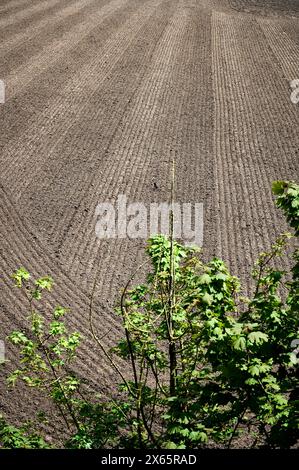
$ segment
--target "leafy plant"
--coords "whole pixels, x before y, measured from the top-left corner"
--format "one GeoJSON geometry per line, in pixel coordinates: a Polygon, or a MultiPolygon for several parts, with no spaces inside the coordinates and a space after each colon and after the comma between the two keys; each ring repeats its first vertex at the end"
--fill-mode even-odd
{"type": "Polygon", "coordinates": [[[48,448],[48,445],[43,439],[40,435],[29,430],[27,424],[20,427],[16,427],[8,424],[2,415],[0,415],[0,448],[26,448],[30,449],[35,448],[35,449],[48,448]]]}
{"type": "Polygon", "coordinates": [[[7,381],[10,386],[15,385],[16,381],[20,380],[30,387],[38,389],[53,400],[65,422],[68,428],[75,427],[79,432],[80,424],[76,415],[77,395],[80,383],[75,375],[66,372],[66,368],[73,360],[80,341],[80,334],[76,332],[69,333],[63,318],[68,310],[58,305],[53,311],[50,319],[47,323],[42,314],[38,312],[37,307],[43,296],[43,291],[52,289],[53,281],[50,277],[38,278],[32,282],[30,274],[23,268],[19,268],[12,276],[16,287],[24,291],[27,302],[29,313],[28,317],[29,331],[14,331],[9,335],[8,340],[19,349],[20,359],[20,367],[10,374],[7,381]]]}
{"type": "MultiPolygon", "coordinates": [[[[91,401],[82,395],[78,378],[65,370],[70,368],[80,341],[79,333],[69,333],[63,320],[67,309],[56,307],[49,324],[35,308],[35,303],[41,302],[43,291],[52,288],[51,278],[42,278],[32,282],[29,273],[21,267],[13,276],[16,286],[25,290],[28,301],[30,330],[28,334],[18,330],[10,335],[10,341],[20,349],[20,367],[8,378],[11,385],[19,379],[31,387],[37,387],[55,402],[69,429],[69,436],[65,446],[75,448],[121,447],[190,449],[215,444],[227,447],[238,445],[242,433],[250,438],[252,447],[262,446],[288,448],[294,445],[298,438],[298,358],[291,345],[298,340],[299,276],[299,259],[298,250],[293,253],[294,265],[289,274],[278,268],[279,257],[285,256],[291,234],[283,234],[269,250],[259,256],[253,271],[254,294],[248,299],[240,296],[240,281],[231,275],[224,262],[216,258],[204,264],[197,249],[184,246],[175,241],[170,233],[170,238],[160,235],[149,240],[147,254],[152,267],[144,283],[131,288],[135,274],[125,287],[117,311],[122,320],[124,335],[111,351],[106,351],[93,325],[93,303],[90,299],[90,326],[93,337],[119,375],[120,381],[117,399],[96,397],[91,401]],[[118,365],[119,360],[127,362],[126,374],[118,365]]],[[[275,182],[272,189],[277,196],[277,205],[282,208],[297,237],[299,232],[299,187],[295,183],[275,182]]],[[[22,438],[17,438],[11,445],[22,444],[22,438]]],[[[35,444],[24,440],[24,446],[35,444]]]]}

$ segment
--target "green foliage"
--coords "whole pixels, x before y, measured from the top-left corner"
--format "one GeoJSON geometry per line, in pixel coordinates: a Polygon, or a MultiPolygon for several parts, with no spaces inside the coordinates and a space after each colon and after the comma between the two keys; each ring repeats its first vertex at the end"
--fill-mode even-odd
{"type": "Polygon", "coordinates": [[[50,447],[46,443],[41,436],[29,430],[27,425],[18,428],[12,425],[8,425],[2,415],[0,415],[0,448],[10,448],[8,449],[17,448],[38,449],[50,447]]]}
{"type": "MultiPolygon", "coordinates": [[[[78,399],[77,395],[79,391],[80,381],[75,375],[66,371],[75,357],[77,349],[80,343],[80,334],[76,332],[69,332],[63,318],[68,310],[57,305],[47,322],[38,309],[39,305],[43,297],[43,291],[50,291],[53,285],[53,280],[49,277],[44,277],[32,280],[31,275],[23,268],[19,268],[12,276],[16,287],[22,289],[26,297],[28,308],[28,327],[26,331],[13,331],[8,337],[9,342],[19,349],[19,367],[10,374],[7,379],[8,386],[15,386],[17,381],[21,381],[29,387],[38,389],[42,393],[53,401],[65,421],[68,428],[80,430],[80,423],[77,418],[78,399]]],[[[27,442],[28,447],[32,439],[27,442]]]]}
{"type": "MultiPolygon", "coordinates": [[[[240,284],[237,278],[231,275],[224,262],[216,258],[205,264],[196,249],[184,246],[165,236],[155,236],[149,241],[147,252],[152,268],[143,284],[125,288],[117,311],[123,322],[124,336],[110,352],[106,351],[90,324],[93,336],[121,378],[117,399],[86,399],[80,390],[80,381],[66,370],[74,359],[80,339],[79,333],[69,333],[64,320],[67,310],[62,307],[55,308],[48,323],[33,305],[40,301],[44,290],[50,290],[53,282],[49,277],[33,281],[29,290],[30,276],[22,267],[13,276],[16,286],[25,290],[29,303],[30,332],[17,331],[10,334],[10,341],[20,350],[20,367],[9,376],[9,383],[14,384],[19,378],[30,387],[37,387],[53,400],[70,428],[66,447],[77,448],[123,447],[192,449],[214,443],[230,448],[244,433],[251,438],[251,447],[260,446],[288,448],[294,445],[298,438],[298,358],[292,346],[299,339],[298,322],[299,294],[299,253],[293,252],[294,266],[289,274],[279,269],[279,258],[284,256],[291,234],[283,234],[269,250],[259,256],[253,271],[254,292],[248,300],[240,295],[240,284]],[[117,357],[126,362],[129,375],[124,376],[117,364],[117,357]]],[[[299,187],[294,183],[276,182],[273,186],[278,206],[282,208],[297,237],[299,233],[299,187]]],[[[31,440],[14,430],[20,447],[37,445],[31,440]]],[[[10,440],[5,440],[4,445],[9,446],[10,440]]]]}
{"type": "MultiPolygon", "coordinates": [[[[132,402],[136,420],[135,441],[141,447],[195,448],[213,441],[229,447],[242,432],[253,435],[253,445],[291,447],[298,439],[298,422],[297,418],[298,400],[297,358],[290,345],[298,338],[298,252],[294,253],[295,264],[290,283],[286,273],[276,267],[279,257],[284,255],[290,234],[283,234],[269,251],[261,254],[253,272],[255,291],[251,299],[243,299],[239,294],[239,281],[230,274],[222,260],[214,259],[205,265],[197,252],[163,236],[157,236],[150,240],[147,252],[151,260],[153,271],[148,275],[146,283],[124,292],[119,313],[122,317],[126,335],[112,351],[129,362],[132,369],[132,382],[123,384],[132,402]]],[[[279,195],[277,203],[284,211],[290,224],[298,236],[299,187],[293,183],[276,183],[275,192],[279,195]]]]}
{"type": "Polygon", "coordinates": [[[291,343],[298,335],[298,316],[289,306],[290,295],[284,303],[279,294],[284,274],[268,266],[270,261],[281,253],[288,237],[280,238],[270,252],[261,256],[254,274],[257,284],[254,297],[241,308],[237,296],[239,285],[237,279],[231,276],[221,260],[215,259],[204,265],[193,251],[174,242],[175,282],[174,303],[169,302],[170,263],[165,261],[171,257],[169,240],[161,236],[150,241],[148,253],[153,261],[154,271],[149,276],[146,284],[127,292],[122,312],[127,339],[121,342],[114,351],[134,365],[138,379],[134,382],[136,419],[139,415],[142,440],[139,445],[179,448],[195,448],[212,440],[229,446],[241,430],[258,429],[260,440],[271,446],[287,441],[284,445],[292,445],[296,440],[295,408],[299,404],[294,396],[297,384],[295,365],[299,362],[292,357],[291,343]],[[171,391],[171,354],[175,355],[175,387],[171,391]],[[156,433],[154,426],[157,422],[164,431],[156,433]],[[156,261],[161,257],[161,265],[156,261]]]}
{"type": "Polygon", "coordinates": [[[272,186],[273,192],[277,197],[277,206],[283,210],[290,225],[294,229],[297,236],[299,235],[299,186],[293,182],[275,181],[272,186]]]}

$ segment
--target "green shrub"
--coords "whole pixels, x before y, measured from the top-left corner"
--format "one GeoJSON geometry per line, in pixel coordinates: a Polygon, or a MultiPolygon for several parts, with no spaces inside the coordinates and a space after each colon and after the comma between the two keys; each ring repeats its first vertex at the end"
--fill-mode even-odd
{"type": "MultiPolygon", "coordinates": [[[[294,265],[290,274],[277,268],[279,257],[283,256],[291,234],[283,234],[268,251],[260,255],[253,271],[254,293],[249,300],[240,295],[240,284],[237,278],[231,275],[224,262],[216,258],[205,264],[196,249],[181,245],[172,239],[161,235],[152,238],[146,249],[152,266],[145,283],[130,288],[131,280],[124,290],[118,310],[124,329],[124,336],[111,351],[106,351],[95,331],[92,320],[92,302],[90,308],[90,327],[95,340],[120,376],[119,392],[122,398],[90,401],[82,396],[79,379],[63,370],[74,360],[79,341],[78,333],[68,333],[63,318],[66,311],[60,307],[54,311],[52,320],[48,326],[34,307],[34,303],[41,301],[42,290],[51,288],[52,280],[45,278],[37,280],[27,292],[30,314],[30,335],[14,331],[8,339],[20,348],[20,368],[9,377],[10,384],[21,378],[29,386],[39,388],[54,401],[66,422],[70,436],[65,446],[76,448],[122,447],[141,448],[196,448],[214,444],[227,447],[237,445],[242,434],[250,438],[252,448],[261,446],[287,448],[294,445],[298,438],[298,359],[294,346],[299,338],[298,329],[299,259],[298,250],[293,253],[294,265]],[[127,362],[129,374],[123,375],[117,364],[116,356],[127,362]]],[[[277,205],[282,208],[297,237],[299,232],[299,187],[295,183],[275,182],[272,189],[277,196],[277,205]]],[[[30,280],[29,273],[21,269],[14,275],[15,283],[19,288],[24,288],[30,280]]],[[[2,446],[21,447],[29,445],[20,439],[5,442],[2,437],[2,446]]]]}

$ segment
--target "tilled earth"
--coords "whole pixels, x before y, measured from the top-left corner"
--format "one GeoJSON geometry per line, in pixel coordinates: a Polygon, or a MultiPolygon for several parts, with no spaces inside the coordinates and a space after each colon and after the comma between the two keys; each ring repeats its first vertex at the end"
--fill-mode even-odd
{"type": "MultiPolygon", "coordinates": [[[[246,280],[257,253],[266,248],[285,227],[282,217],[274,207],[270,183],[276,179],[294,179],[298,176],[299,106],[292,103],[290,81],[299,77],[299,1],[293,0],[119,0],[0,0],[0,77],[6,84],[6,102],[0,105],[0,207],[1,219],[0,242],[1,295],[0,304],[0,339],[4,339],[11,330],[24,327],[26,312],[24,300],[12,286],[10,275],[17,267],[24,266],[35,275],[52,275],[57,287],[47,298],[49,306],[58,303],[71,307],[70,323],[86,337],[79,353],[77,372],[87,379],[92,387],[104,391],[111,388],[112,371],[89,335],[88,306],[91,287],[97,278],[95,324],[108,348],[119,334],[119,321],[112,311],[120,289],[143,259],[145,241],[126,239],[99,241],[95,235],[95,208],[99,202],[115,201],[118,195],[125,194],[130,202],[163,202],[169,200],[171,160],[176,160],[176,202],[204,203],[204,257],[221,256],[229,265],[233,273],[246,280]]],[[[21,387],[9,393],[2,387],[0,410],[19,422],[30,416],[39,405],[39,397],[32,401],[21,387]]],[[[8,369],[16,364],[13,353],[8,350],[8,369]]]]}

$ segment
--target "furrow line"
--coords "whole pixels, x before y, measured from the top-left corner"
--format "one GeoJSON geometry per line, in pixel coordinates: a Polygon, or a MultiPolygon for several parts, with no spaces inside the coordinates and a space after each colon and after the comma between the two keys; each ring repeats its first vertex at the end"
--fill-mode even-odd
{"type": "Polygon", "coordinates": [[[294,42],[286,33],[278,22],[269,20],[263,20],[257,19],[258,23],[263,31],[274,55],[277,59],[284,73],[286,79],[290,81],[299,76],[299,45],[294,42]]]}
{"type": "MultiPolygon", "coordinates": [[[[32,82],[24,94],[18,96],[15,100],[11,100],[1,107],[0,122],[1,132],[0,147],[1,145],[0,160],[2,177],[9,166],[17,178],[19,168],[20,173],[25,175],[32,172],[31,168],[28,169],[28,159],[35,162],[36,167],[46,158],[45,154],[51,146],[51,141],[63,128],[64,113],[68,113],[68,108],[73,109],[74,105],[82,106],[84,102],[88,101],[89,89],[84,87],[85,76],[84,72],[89,75],[94,67],[93,61],[98,59],[99,54],[103,53],[106,43],[115,35],[115,31],[136,11],[136,1],[125,1],[123,7],[119,9],[113,14],[106,17],[93,32],[82,41],[64,58],[63,62],[59,61],[52,66],[50,75],[47,70],[41,74],[37,83],[32,82]],[[66,108],[63,107],[63,103],[66,98],[66,108]],[[44,150],[43,154],[40,145],[44,150]],[[82,82],[78,79],[78,75],[82,82]]],[[[76,107],[73,113],[66,114],[72,123],[72,121],[77,112],[76,107]]],[[[8,186],[10,181],[6,179],[8,186]]]]}
{"type": "MultiPolygon", "coordinates": [[[[78,368],[85,377],[91,376],[91,371],[95,368],[99,371],[111,373],[111,366],[102,354],[97,351],[96,344],[91,336],[87,315],[88,305],[81,302],[74,307],[68,303],[63,302],[67,300],[73,302],[73,292],[68,292],[63,287],[63,279],[60,275],[60,289],[58,283],[55,289],[55,293],[45,294],[47,300],[43,302],[43,313],[49,321],[50,310],[56,306],[58,301],[64,305],[71,308],[71,314],[68,318],[68,322],[72,329],[79,331],[84,339],[78,355],[78,368]],[[86,350],[89,354],[84,354],[86,350]]],[[[14,261],[23,261],[23,256],[15,257],[15,253],[10,252],[8,243],[2,240],[2,248],[6,253],[10,253],[9,259],[6,263],[6,258],[1,257],[1,265],[3,269],[1,292],[2,296],[5,300],[5,306],[9,313],[8,317],[2,314],[2,321],[6,328],[7,332],[11,331],[17,327],[23,329],[26,322],[26,309],[24,296],[14,289],[10,278],[7,273],[15,271],[14,261]]],[[[114,340],[119,336],[119,324],[117,330],[113,326],[111,316],[109,315],[104,318],[101,315],[101,328],[98,335],[102,336],[104,332],[108,332],[103,339],[103,344],[108,350],[115,344],[114,340]]],[[[30,271],[30,262],[28,262],[27,266],[30,271]]],[[[43,267],[41,264],[40,270],[42,273],[43,267]]],[[[95,326],[99,329],[98,325],[95,326]]]]}
{"type": "MultiPolygon", "coordinates": [[[[58,165],[52,171],[51,167],[47,169],[47,173],[45,176],[38,178],[42,183],[45,182],[50,185],[51,194],[47,198],[48,206],[55,184],[60,184],[60,178],[61,174],[73,172],[75,171],[74,165],[73,165],[70,152],[77,152],[77,147],[76,138],[77,132],[71,129],[69,134],[72,141],[72,146],[67,148],[66,159],[63,161],[59,161],[60,156],[64,153],[63,149],[58,148],[57,153],[57,158],[53,160],[53,164],[58,165]],[[68,171],[69,164],[72,168],[68,171]],[[75,150],[73,146],[73,145],[75,145],[75,150]]],[[[97,164],[98,154],[97,145],[94,147],[95,142],[94,138],[98,139],[99,133],[93,135],[90,131],[89,124],[86,134],[78,136],[78,145],[84,147],[84,153],[88,152],[87,154],[93,166],[96,162],[97,164]],[[90,153],[89,151],[89,147],[91,147],[90,153]]],[[[172,6],[170,1],[165,4],[167,6],[166,11],[163,11],[163,22],[155,21],[155,18],[151,18],[151,22],[155,22],[155,28],[150,23],[147,27],[147,32],[143,31],[144,35],[144,41],[146,42],[150,34],[154,45],[153,32],[156,31],[155,34],[159,35],[161,26],[166,21],[168,6],[172,6]]],[[[139,62],[140,59],[145,57],[143,51],[143,55],[132,52],[131,56],[133,61],[133,68],[131,69],[133,74],[131,78],[132,80],[133,91],[134,91],[136,79],[136,70],[138,70],[134,64],[135,59],[139,62]]],[[[89,184],[89,180],[93,177],[93,173],[89,170],[90,166],[88,168],[88,173],[83,174],[83,176],[79,175],[80,179],[80,187],[81,185],[80,197],[82,196],[82,190],[84,187],[83,183],[89,184]],[[82,181],[85,175],[85,178],[83,182],[82,181]]],[[[93,100],[90,104],[96,113],[101,112],[109,116],[110,111],[103,108],[102,110],[101,101],[96,103],[93,100]]],[[[114,106],[115,109],[114,114],[112,109],[110,125],[109,123],[105,127],[108,131],[115,126],[114,120],[118,113],[122,111],[122,107],[119,108],[114,106]]],[[[87,106],[85,114],[89,119],[87,123],[91,122],[96,124],[101,121],[96,115],[90,114],[89,106],[88,108],[87,106]]],[[[79,131],[82,127],[83,115],[78,113],[78,119],[77,124],[79,131]]],[[[58,233],[57,228],[53,226],[53,233],[49,233],[49,238],[55,237],[56,233],[58,233]]],[[[125,61],[124,63],[119,65],[119,71],[122,75],[123,68],[128,66],[125,61]]],[[[75,177],[74,182],[75,184],[73,188],[73,181],[71,190],[77,190],[77,185],[78,181],[75,173],[75,177]]],[[[40,222],[41,218],[45,217],[49,221],[48,217],[42,214],[42,208],[40,215],[34,218],[40,222]]],[[[142,41],[138,37],[138,35],[134,41],[141,47],[143,44],[143,38],[142,41]]],[[[109,98],[108,103],[110,107],[113,105],[113,101],[111,101],[111,96],[108,92],[109,98]]],[[[44,188],[40,195],[40,199],[44,198],[46,194],[44,188]]],[[[63,183],[64,190],[66,194],[67,183],[63,183]]],[[[37,187],[34,189],[34,196],[38,195],[37,187]]],[[[80,164],[82,165],[83,158],[80,155],[80,164]]],[[[25,207],[25,212],[28,213],[28,206],[25,207]]],[[[148,53],[151,54],[151,48],[148,48],[148,53]]],[[[49,230],[52,231],[52,221],[49,230]]],[[[57,203],[61,204],[62,200],[60,199],[57,203]]],[[[126,104],[126,95],[124,95],[124,99],[126,104]]],[[[22,199],[24,199],[24,193],[22,193],[22,199]]],[[[123,103],[123,99],[120,102],[121,105],[123,103]]],[[[65,145],[69,145],[67,140],[65,145]]],[[[62,226],[66,224],[62,221],[62,226]]],[[[95,94],[95,98],[97,101],[97,97],[95,94]]],[[[54,206],[57,206],[56,201],[54,206]]],[[[41,202],[41,207],[44,205],[41,202]]],[[[132,86],[129,82],[128,85],[132,86]]],[[[116,124],[117,124],[119,119],[118,118],[116,124]]],[[[115,94],[115,91],[111,93],[115,94]]],[[[53,221],[53,215],[51,219],[53,221]]],[[[35,204],[36,209],[36,201],[35,204]]]]}
{"type": "MultiPolygon", "coordinates": [[[[66,305],[70,306],[70,300],[72,303],[71,307],[75,312],[77,308],[85,311],[89,304],[89,295],[84,292],[80,283],[78,284],[65,273],[63,268],[52,257],[42,245],[41,247],[37,241],[31,236],[30,232],[22,222],[4,191],[2,189],[1,194],[1,219],[6,223],[2,224],[1,233],[2,242],[1,245],[1,265],[6,265],[6,269],[3,268],[3,272],[7,276],[19,267],[23,265],[37,276],[49,275],[53,276],[56,285],[55,294],[58,300],[66,305]]],[[[119,322],[114,320],[111,316],[112,312],[105,307],[104,316],[108,316],[110,325],[113,329],[114,333],[118,332],[119,322]]],[[[102,305],[96,304],[97,309],[102,305]]]]}
{"type": "MultiPolygon", "coordinates": [[[[32,0],[16,0],[12,1],[8,0],[6,5],[5,5],[0,8],[0,12],[1,14],[9,12],[9,14],[12,14],[12,9],[13,11],[13,12],[19,8],[21,9],[27,8],[26,3],[32,2],[32,0]]],[[[38,0],[33,0],[37,2],[36,3],[40,1],[38,0]]]]}
{"type": "MultiPolygon", "coordinates": [[[[170,98],[172,92],[169,81],[173,68],[173,58],[180,50],[180,39],[184,30],[186,21],[183,10],[178,11],[162,37],[152,60],[152,66],[150,71],[144,79],[143,84],[136,95],[132,110],[125,114],[123,121],[109,149],[109,155],[114,155],[114,166],[109,162],[101,169],[105,182],[99,180],[94,182],[93,191],[87,199],[93,198],[90,203],[93,209],[96,204],[94,197],[100,195],[105,201],[117,193],[121,194],[126,193],[129,198],[131,194],[131,187],[138,186],[138,174],[146,174],[151,164],[151,159],[159,134],[158,130],[165,104],[170,98]]],[[[85,223],[86,229],[82,238],[73,239],[69,247],[72,247],[71,264],[74,265],[75,261],[74,256],[82,257],[90,259],[94,259],[93,255],[85,251],[92,248],[93,252],[97,245],[94,230],[95,226],[93,222],[94,214],[91,210],[88,218],[85,223]]]]}
{"type": "MultiPolygon", "coordinates": [[[[196,26],[202,35],[205,27],[210,32],[209,18],[204,11],[200,11],[202,22],[193,26],[191,13],[186,25],[179,49],[171,61],[176,64],[167,83],[167,90],[171,91],[172,100],[165,92],[165,98],[159,100],[159,105],[155,119],[157,123],[156,133],[157,137],[154,148],[160,158],[158,163],[151,155],[156,155],[152,151],[141,169],[140,165],[135,173],[127,164],[127,174],[121,183],[126,193],[130,195],[130,201],[136,201],[146,202],[143,198],[144,190],[148,181],[148,174],[153,172],[153,166],[157,164],[161,173],[158,180],[158,184],[167,181],[169,184],[172,155],[176,155],[176,165],[177,185],[175,199],[179,201],[186,198],[189,203],[202,201],[202,197],[208,193],[210,186],[204,195],[195,190],[196,184],[200,186],[203,182],[204,177],[199,170],[201,164],[200,159],[205,157],[206,146],[210,144],[205,142],[203,148],[198,148],[198,137],[202,130],[203,132],[200,112],[194,112],[193,106],[197,107],[200,100],[196,100],[197,105],[193,105],[194,87],[203,92],[204,84],[193,69],[194,65],[200,63],[199,58],[193,58],[193,54],[198,51],[198,44],[202,38],[195,36],[193,32],[196,26]],[[194,118],[190,129],[190,121],[184,116],[192,110],[194,118]],[[162,156],[167,156],[166,166],[161,162],[162,156]],[[185,176],[183,168],[184,164],[189,168],[185,176]],[[194,183],[187,186],[188,178],[194,183]],[[197,152],[196,158],[192,159],[193,154],[197,152]],[[192,83],[196,76],[197,83],[192,83]],[[194,148],[192,144],[192,137],[194,141],[194,148]],[[163,117],[158,119],[157,115],[163,117]]],[[[111,251],[111,259],[107,268],[108,284],[111,290],[105,294],[112,299],[115,294],[116,288],[115,276],[117,272],[122,272],[129,267],[132,273],[144,258],[144,241],[126,240],[115,242],[111,251]]],[[[164,200],[160,190],[158,196],[158,202],[169,201],[170,183],[167,188],[163,188],[164,200]]],[[[203,112],[208,102],[202,102],[203,112]]],[[[203,79],[207,80],[207,76],[203,75],[203,79]]],[[[98,289],[101,293],[103,287],[98,289]]]]}
{"type": "Polygon", "coordinates": [[[96,12],[84,17],[82,22],[74,26],[71,30],[66,32],[63,36],[53,40],[47,45],[36,55],[30,58],[25,65],[22,65],[3,78],[6,84],[7,93],[6,102],[23,92],[32,80],[37,80],[40,75],[51,67],[56,62],[63,59],[63,56],[72,50],[101,23],[110,15],[123,6],[127,0],[112,0],[96,12]]]}
{"type": "MultiPolygon", "coordinates": [[[[155,0],[145,7],[140,7],[112,37],[108,39],[98,51],[97,56],[93,56],[87,64],[67,84],[56,99],[50,102],[49,107],[38,116],[39,123],[33,120],[25,142],[18,141],[16,146],[8,144],[8,146],[3,148],[2,153],[6,160],[6,166],[3,170],[3,180],[9,180],[9,175],[15,175],[10,183],[11,192],[16,194],[15,188],[23,186],[23,191],[18,193],[20,198],[27,188],[31,186],[33,180],[37,175],[32,173],[28,174],[28,162],[34,158],[37,172],[45,159],[48,166],[51,161],[51,156],[70,130],[88,104],[94,94],[100,89],[103,82],[125,53],[131,42],[162,0],[155,0]],[[126,34],[129,29],[130,35],[126,34]]],[[[123,4],[123,0],[115,0],[115,9],[123,4]]],[[[104,22],[104,13],[102,19],[104,22]]]]}
{"type": "Polygon", "coordinates": [[[48,16],[40,20],[32,26],[31,25],[23,31],[21,31],[10,37],[5,40],[1,41],[0,46],[0,54],[11,54],[14,49],[35,37],[41,32],[44,32],[45,29],[50,26],[51,30],[55,26],[57,26],[65,21],[69,17],[73,17],[78,14],[83,12],[85,8],[91,4],[97,4],[99,0],[82,0],[79,4],[78,0],[74,0],[74,1],[70,3],[64,8],[60,10],[54,12],[51,16],[51,22],[48,16]]]}
{"type": "MultiPolygon", "coordinates": [[[[280,76],[269,57],[267,65],[262,65],[268,48],[258,54],[256,49],[252,50],[252,42],[242,45],[242,37],[252,33],[260,45],[260,31],[254,27],[254,23],[247,23],[243,19],[239,25],[236,18],[225,15],[214,14],[215,38],[214,48],[223,46],[225,50],[217,54],[218,59],[225,57],[225,62],[220,62],[222,66],[215,65],[215,95],[220,95],[216,102],[216,113],[226,117],[222,123],[216,122],[215,144],[217,159],[217,171],[221,171],[217,177],[217,192],[221,202],[220,213],[225,218],[222,227],[218,227],[218,243],[221,244],[220,236],[225,244],[222,248],[222,256],[230,258],[234,265],[234,269],[243,264],[242,257],[236,259],[235,252],[241,254],[242,250],[256,256],[259,251],[269,245],[275,234],[275,230],[271,229],[271,222],[280,220],[273,206],[271,191],[271,173],[264,171],[268,164],[268,146],[273,138],[279,142],[279,127],[273,124],[273,115],[280,116],[283,108],[287,119],[291,121],[293,114],[291,107],[288,112],[288,102],[283,103],[281,90],[283,86],[280,76]],[[268,73],[271,66],[279,87],[272,88],[268,96],[262,95],[262,85],[266,81],[261,73],[268,73]],[[236,211],[238,206],[235,194],[242,196],[243,203],[249,207],[242,212],[236,211]],[[228,233],[223,237],[230,226],[234,228],[228,244],[228,233]],[[231,237],[238,248],[230,253],[231,237]],[[259,197],[266,204],[267,210],[259,204],[259,197]],[[260,75],[255,73],[255,62],[259,61],[257,65],[260,75]],[[259,181],[264,189],[263,195],[259,190],[259,181]],[[270,129],[270,133],[263,128],[266,122],[270,129]],[[230,195],[223,190],[225,186],[230,188],[230,195]],[[222,140],[226,141],[226,147],[222,147],[222,140]],[[223,182],[223,188],[219,188],[219,182],[223,182]],[[241,225],[239,230],[234,221],[241,225]],[[244,243],[249,244],[244,250],[244,243]],[[258,125],[262,121],[262,127],[258,125]]],[[[291,149],[288,144],[289,139],[285,139],[287,151],[282,152],[283,166],[277,152],[276,157],[280,167],[280,174],[287,174],[294,169],[294,165],[286,156],[291,149]]],[[[277,173],[272,171],[272,178],[277,178],[277,173]]]]}
{"type": "Polygon", "coordinates": [[[46,13],[48,9],[49,10],[53,7],[57,5],[62,1],[60,0],[45,0],[41,2],[39,2],[32,6],[30,5],[23,10],[19,12],[16,13],[9,18],[3,17],[5,18],[0,19],[0,27],[5,27],[5,28],[23,20],[24,19],[33,15],[41,11],[46,13]]]}

